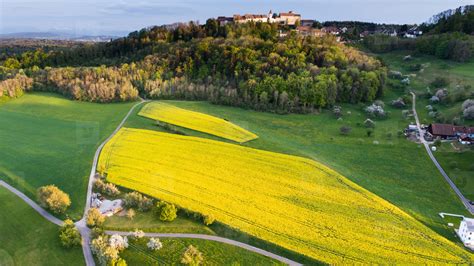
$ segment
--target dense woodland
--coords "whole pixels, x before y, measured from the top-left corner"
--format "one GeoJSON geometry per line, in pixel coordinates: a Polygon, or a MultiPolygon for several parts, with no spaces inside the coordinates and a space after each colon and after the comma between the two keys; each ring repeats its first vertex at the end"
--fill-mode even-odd
{"type": "Polygon", "coordinates": [[[436,24],[428,25],[423,25],[419,28],[426,33],[421,37],[414,39],[407,39],[382,35],[375,35],[366,37],[363,42],[364,46],[374,52],[387,52],[395,50],[413,50],[422,54],[433,55],[443,59],[448,59],[461,62],[469,61],[474,58],[474,8],[471,8],[462,13],[460,9],[453,15],[447,18],[443,17],[436,24]]]}
{"type": "Polygon", "coordinates": [[[139,95],[149,98],[191,99],[208,100],[216,103],[265,110],[288,112],[306,112],[323,107],[331,106],[338,102],[371,102],[382,95],[387,72],[379,61],[366,55],[355,49],[336,42],[333,37],[320,38],[302,37],[294,33],[284,37],[279,36],[278,26],[266,23],[250,23],[243,25],[232,25],[220,26],[211,18],[203,27],[193,23],[183,24],[175,28],[154,27],[131,33],[125,38],[118,39],[112,42],[71,49],[46,52],[40,50],[25,53],[6,59],[2,64],[0,75],[2,79],[17,79],[16,73],[21,69],[34,81],[32,89],[59,92],[73,99],[102,102],[131,100],[139,95]]]}

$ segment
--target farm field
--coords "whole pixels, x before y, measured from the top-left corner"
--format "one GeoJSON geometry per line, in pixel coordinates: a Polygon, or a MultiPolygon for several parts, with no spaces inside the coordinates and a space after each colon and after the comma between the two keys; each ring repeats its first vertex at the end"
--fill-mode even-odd
{"type": "Polygon", "coordinates": [[[69,215],[76,218],[80,216],[85,202],[87,181],[94,154],[97,147],[116,127],[133,103],[117,104],[99,104],[71,101],[57,95],[45,93],[29,93],[0,105],[0,151],[0,178],[23,192],[32,199],[36,199],[36,189],[42,185],[55,184],[70,195],[72,204],[68,212],[69,215]]]}
{"type": "Polygon", "coordinates": [[[58,236],[59,227],[49,222],[16,196],[4,188],[0,186],[0,206],[1,210],[0,215],[0,265],[4,266],[25,265],[84,265],[84,261],[81,247],[79,247],[69,250],[64,249],[61,245],[58,236]]]}
{"type": "Polygon", "coordinates": [[[159,238],[164,247],[157,251],[149,251],[146,246],[147,239],[143,239],[136,241],[131,241],[128,249],[120,254],[127,262],[127,264],[132,266],[137,265],[180,265],[181,257],[188,246],[192,245],[198,248],[203,255],[205,265],[284,265],[272,259],[260,255],[231,245],[198,239],[166,238],[159,238]]]}
{"type": "Polygon", "coordinates": [[[385,260],[403,263],[466,263],[473,257],[461,248],[435,233],[391,204],[353,183],[332,170],[314,161],[305,158],[270,152],[204,139],[143,130],[123,128],[105,147],[99,161],[99,171],[107,174],[108,181],[175,203],[187,209],[205,214],[212,214],[221,222],[249,234],[320,261],[332,263],[355,261],[375,262],[385,260]]]}
{"type": "Polygon", "coordinates": [[[139,115],[162,122],[194,130],[238,142],[243,143],[258,138],[256,135],[230,122],[215,116],[211,116],[206,114],[191,111],[161,102],[153,102],[145,105],[139,113],[139,115]]]}
{"type": "MultiPolygon", "coordinates": [[[[342,121],[338,121],[330,111],[323,110],[319,115],[278,115],[210,104],[205,102],[167,101],[168,103],[191,110],[216,115],[240,123],[246,123],[246,128],[259,135],[259,139],[243,144],[250,147],[306,157],[324,163],[363,187],[394,204],[437,232],[453,241],[457,241],[450,230],[446,229],[444,221],[438,216],[438,212],[449,212],[469,215],[432,163],[423,147],[401,138],[397,137],[397,131],[405,128],[408,123],[415,121],[411,118],[404,119],[401,110],[386,106],[385,110],[391,112],[389,119],[375,120],[376,124],[372,137],[367,137],[365,128],[361,125],[367,117],[362,110],[364,106],[342,105],[344,116],[342,121]],[[352,127],[351,133],[346,136],[340,135],[339,128],[344,125],[352,127]],[[389,132],[392,136],[388,137],[389,132]]],[[[125,125],[126,127],[165,131],[150,120],[133,114],[125,125]]],[[[190,130],[183,129],[184,133],[195,136],[219,139],[214,137],[190,130]]],[[[388,91],[383,100],[387,102],[398,97],[397,92],[388,91]]]]}

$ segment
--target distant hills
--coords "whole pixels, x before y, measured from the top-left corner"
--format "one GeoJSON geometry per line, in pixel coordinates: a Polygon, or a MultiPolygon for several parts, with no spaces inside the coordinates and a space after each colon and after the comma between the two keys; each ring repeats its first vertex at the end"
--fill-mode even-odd
{"type": "Polygon", "coordinates": [[[32,39],[61,40],[74,41],[95,42],[107,42],[113,39],[119,38],[119,36],[99,35],[77,35],[69,33],[57,32],[17,32],[19,33],[14,33],[0,34],[0,39],[32,39]]]}

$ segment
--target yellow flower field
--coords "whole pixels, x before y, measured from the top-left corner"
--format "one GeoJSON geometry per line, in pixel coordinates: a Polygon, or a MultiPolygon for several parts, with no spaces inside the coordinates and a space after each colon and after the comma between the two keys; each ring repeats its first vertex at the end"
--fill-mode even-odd
{"type": "Polygon", "coordinates": [[[152,102],[145,105],[139,113],[139,115],[145,117],[163,122],[213,135],[241,143],[249,141],[258,138],[258,136],[232,123],[220,118],[213,116],[180,108],[163,102],[152,102]]]}
{"type": "Polygon", "coordinates": [[[432,231],[393,205],[362,188],[327,167],[310,159],[259,150],[211,140],[144,130],[123,128],[103,149],[99,162],[99,171],[107,176],[108,181],[176,204],[184,208],[204,214],[213,214],[218,221],[249,234],[320,261],[330,263],[347,263],[362,262],[369,263],[436,264],[447,263],[452,264],[472,262],[473,255],[432,231]]]}

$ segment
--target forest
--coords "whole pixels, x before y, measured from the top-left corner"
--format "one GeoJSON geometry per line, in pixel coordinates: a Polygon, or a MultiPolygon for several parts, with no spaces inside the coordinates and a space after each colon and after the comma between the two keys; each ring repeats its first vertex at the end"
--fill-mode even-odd
{"type": "Polygon", "coordinates": [[[383,89],[386,77],[386,70],[379,61],[353,48],[337,42],[334,37],[317,38],[299,36],[295,32],[281,38],[277,25],[265,23],[252,23],[220,26],[215,19],[209,19],[204,26],[191,23],[181,24],[175,27],[153,27],[130,33],[127,37],[110,42],[67,49],[52,50],[45,52],[40,49],[10,56],[0,64],[0,78],[6,80],[26,77],[33,79],[32,90],[53,91],[77,100],[104,102],[133,100],[138,97],[175,99],[206,100],[219,104],[238,106],[266,111],[293,112],[309,112],[343,102],[353,103],[370,102],[383,95],[383,89]]]}
{"type": "Polygon", "coordinates": [[[469,8],[464,12],[458,11],[450,17],[442,17],[436,24],[428,25],[424,24],[419,27],[425,33],[422,37],[414,39],[410,39],[380,35],[372,35],[364,39],[363,45],[370,50],[377,53],[384,52],[388,52],[396,50],[412,50],[419,53],[429,55],[433,55],[441,59],[448,59],[460,62],[471,61],[474,57],[474,26],[474,8],[469,8]]]}

